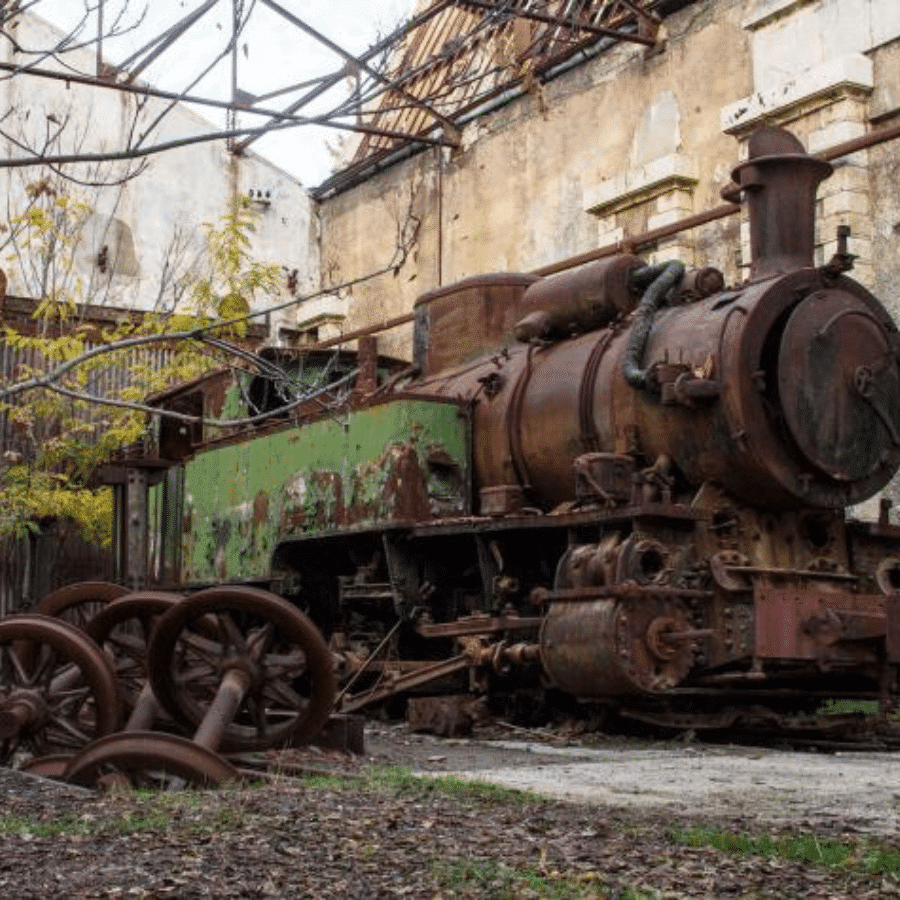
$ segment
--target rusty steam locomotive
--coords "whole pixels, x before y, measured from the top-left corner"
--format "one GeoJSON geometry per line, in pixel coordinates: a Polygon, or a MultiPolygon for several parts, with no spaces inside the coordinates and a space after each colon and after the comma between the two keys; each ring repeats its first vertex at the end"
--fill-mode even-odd
{"type": "MultiPolygon", "coordinates": [[[[525,699],[552,692],[666,726],[722,728],[752,715],[793,722],[832,697],[866,698],[892,707],[900,690],[900,527],[890,523],[885,501],[878,522],[853,521],[845,510],[882,490],[900,466],[900,336],[885,306],[845,273],[853,266],[844,241],[826,265],[813,264],[814,193],[832,166],[806,154],[793,135],[772,128],[758,131],[732,177],[749,206],[752,258],[749,280],[729,289],[716,269],[685,271],[679,262],[651,266],[632,254],[610,257],[556,277],[504,274],[471,278],[420,297],[415,308],[414,367],[377,355],[374,338],[360,339],[357,352],[270,351],[253,377],[221,372],[153,399],[169,413],[247,421],[229,429],[161,417],[156,442],[107,472],[118,493],[121,574],[132,588],[191,592],[229,583],[250,596],[263,587],[302,610],[321,632],[329,653],[307,652],[312,682],[338,684],[338,702],[316,700],[319,708],[353,711],[396,697],[447,692],[525,699]],[[284,399],[303,385],[302,400],[287,410],[284,399]]],[[[151,666],[150,680],[164,701],[178,679],[151,666]]]]}
{"type": "Polygon", "coordinates": [[[836,695],[895,700],[900,659],[900,528],[888,523],[887,504],[876,524],[849,520],[844,511],[885,487],[900,463],[900,338],[885,307],[845,273],[853,263],[845,246],[823,267],[812,264],[816,185],[832,171],[784,131],[763,128],[750,141],[749,158],[732,175],[748,203],[753,257],[749,281],[727,290],[717,270],[684,271],[679,263],[648,265],[633,255],[614,256],[550,279],[506,274],[472,278],[424,296],[416,303],[413,370],[398,370],[363,339],[356,354],[272,355],[282,376],[264,373],[241,385],[224,373],[157,399],[162,407],[207,415],[235,406],[254,416],[283,403],[278,377],[313,383],[330,358],[332,385],[353,378],[346,408],[323,415],[314,397],[277,421],[214,435],[164,419],[154,455],[129,461],[121,497],[150,522],[149,557],[130,561],[141,583],[182,590],[225,581],[265,586],[303,608],[328,639],[342,679],[361,688],[343,695],[344,709],[460,681],[477,692],[549,686],[580,700],[604,701],[663,722],[721,723],[744,703],[763,704],[778,714],[836,695]]]}

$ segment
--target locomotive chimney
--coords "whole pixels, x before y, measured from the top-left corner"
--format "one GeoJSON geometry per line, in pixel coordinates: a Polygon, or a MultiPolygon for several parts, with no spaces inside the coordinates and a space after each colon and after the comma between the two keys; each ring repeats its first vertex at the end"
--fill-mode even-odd
{"type": "Polygon", "coordinates": [[[815,194],[819,183],[833,172],[831,164],[808,155],[796,136],[781,128],[763,127],[753,132],[748,143],[748,159],[733,170],[732,179],[747,196],[750,228],[752,258],[750,280],[758,280],[814,265],[815,194]]]}

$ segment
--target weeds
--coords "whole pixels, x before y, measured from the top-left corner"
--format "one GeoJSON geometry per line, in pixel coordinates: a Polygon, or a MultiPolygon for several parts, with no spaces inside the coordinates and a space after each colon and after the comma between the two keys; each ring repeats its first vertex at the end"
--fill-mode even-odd
{"type": "Polygon", "coordinates": [[[660,894],[632,885],[621,888],[609,888],[601,874],[593,871],[586,876],[567,876],[557,872],[539,873],[533,870],[515,870],[505,863],[489,860],[458,859],[453,861],[441,860],[432,865],[432,874],[441,890],[463,897],[489,897],[493,900],[519,900],[524,897],[533,900],[659,900],[660,894]]]}
{"type": "Polygon", "coordinates": [[[615,899],[618,900],[658,900],[662,896],[655,891],[650,891],[640,888],[629,886],[622,890],[615,899]]]}
{"type": "Polygon", "coordinates": [[[709,827],[676,828],[669,829],[668,837],[675,843],[691,847],[710,847],[721,852],[754,855],[861,873],[900,876],[900,849],[873,842],[844,842],[822,838],[812,833],[798,833],[786,835],[763,834],[755,836],[709,827]]]}
{"type": "Polygon", "coordinates": [[[547,802],[546,798],[524,791],[498,786],[484,782],[470,782],[451,775],[441,776],[422,776],[416,775],[401,767],[385,767],[374,769],[361,776],[328,775],[305,775],[302,782],[306,787],[338,790],[350,788],[369,790],[380,793],[403,794],[411,793],[420,796],[435,794],[463,799],[503,803],[509,805],[523,805],[528,803],[547,802]]]}
{"type": "Polygon", "coordinates": [[[6,815],[0,818],[0,837],[18,836],[47,837],[58,837],[63,835],[88,833],[87,824],[79,820],[69,817],[61,819],[48,821],[41,821],[6,815]]]}
{"type": "Polygon", "coordinates": [[[45,838],[79,835],[115,834],[122,835],[144,832],[159,832],[171,826],[171,817],[158,812],[152,812],[146,815],[125,815],[114,817],[99,817],[85,816],[78,818],[70,816],[45,821],[14,816],[0,816],[0,837],[16,836],[20,837],[45,838]]]}
{"type": "Polygon", "coordinates": [[[858,700],[842,698],[833,698],[824,701],[817,711],[817,715],[842,715],[857,714],[869,716],[876,716],[879,712],[879,703],[875,700],[858,700]]]}
{"type": "Polygon", "coordinates": [[[582,900],[599,896],[590,888],[586,888],[573,879],[547,877],[532,871],[518,871],[501,862],[468,859],[464,860],[440,861],[433,866],[433,874],[441,888],[465,896],[489,896],[494,900],[515,900],[524,896],[552,900],[582,900]]]}

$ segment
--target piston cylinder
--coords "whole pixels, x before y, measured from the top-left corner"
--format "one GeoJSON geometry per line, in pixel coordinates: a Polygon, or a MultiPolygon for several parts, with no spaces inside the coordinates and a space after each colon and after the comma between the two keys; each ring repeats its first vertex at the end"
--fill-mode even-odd
{"type": "Polygon", "coordinates": [[[694,651],[691,639],[681,640],[678,635],[690,633],[689,617],[681,601],[661,596],[635,598],[601,599],[583,602],[561,602],[552,605],[541,628],[540,651],[543,668],[555,687],[583,699],[594,699],[645,693],[663,693],[677,686],[687,675],[693,664],[694,651]]]}

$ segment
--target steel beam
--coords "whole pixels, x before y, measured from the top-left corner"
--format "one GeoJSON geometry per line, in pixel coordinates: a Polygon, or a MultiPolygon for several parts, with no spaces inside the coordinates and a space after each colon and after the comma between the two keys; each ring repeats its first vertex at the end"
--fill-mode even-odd
{"type": "MultiPolygon", "coordinates": [[[[442,0],[433,6],[416,16],[403,26],[372,47],[359,58],[363,61],[367,61],[394,44],[408,33],[421,25],[423,25],[454,4],[457,0],[442,0]]],[[[336,85],[345,77],[346,72],[342,69],[323,81],[320,85],[287,107],[284,112],[288,114],[292,114],[336,85]]],[[[234,152],[241,152],[266,132],[264,131],[259,135],[253,136],[235,144],[233,148],[234,152]]],[[[277,121],[271,123],[270,127],[276,125],[277,121]]]]}
{"type": "MultiPolygon", "coordinates": [[[[430,115],[442,126],[449,135],[454,135],[457,131],[455,123],[450,119],[444,116],[423,100],[408,92],[398,84],[382,73],[373,68],[361,57],[355,56],[311,26],[302,19],[285,9],[273,0],[260,0],[263,4],[281,15],[288,21],[311,36],[347,61],[355,65],[375,79],[382,82],[408,100],[414,105],[422,109],[430,115]]],[[[458,145],[458,139],[455,144],[451,139],[450,144],[458,145]]]]}
{"type": "Polygon", "coordinates": [[[207,12],[218,3],[218,0],[208,0],[202,6],[153,39],[120,64],[118,68],[127,72],[129,81],[132,81],[157,58],[174,43],[207,12]],[[150,51],[133,69],[129,69],[146,51],[150,51]]]}
{"type": "Polygon", "coordinates": [[[458,0],[459,5],[510,16],[516,18],[523,18],[568,29],[573,31],[577,30],[584,31],[600,36],[604,36],[651,46],[655,46],[656,40],[636,33],[629,33],[595,25],[575,18],[568,19],[561,17],[513,7],[507,4],[494,2],[490,0],[458,0]]]}

